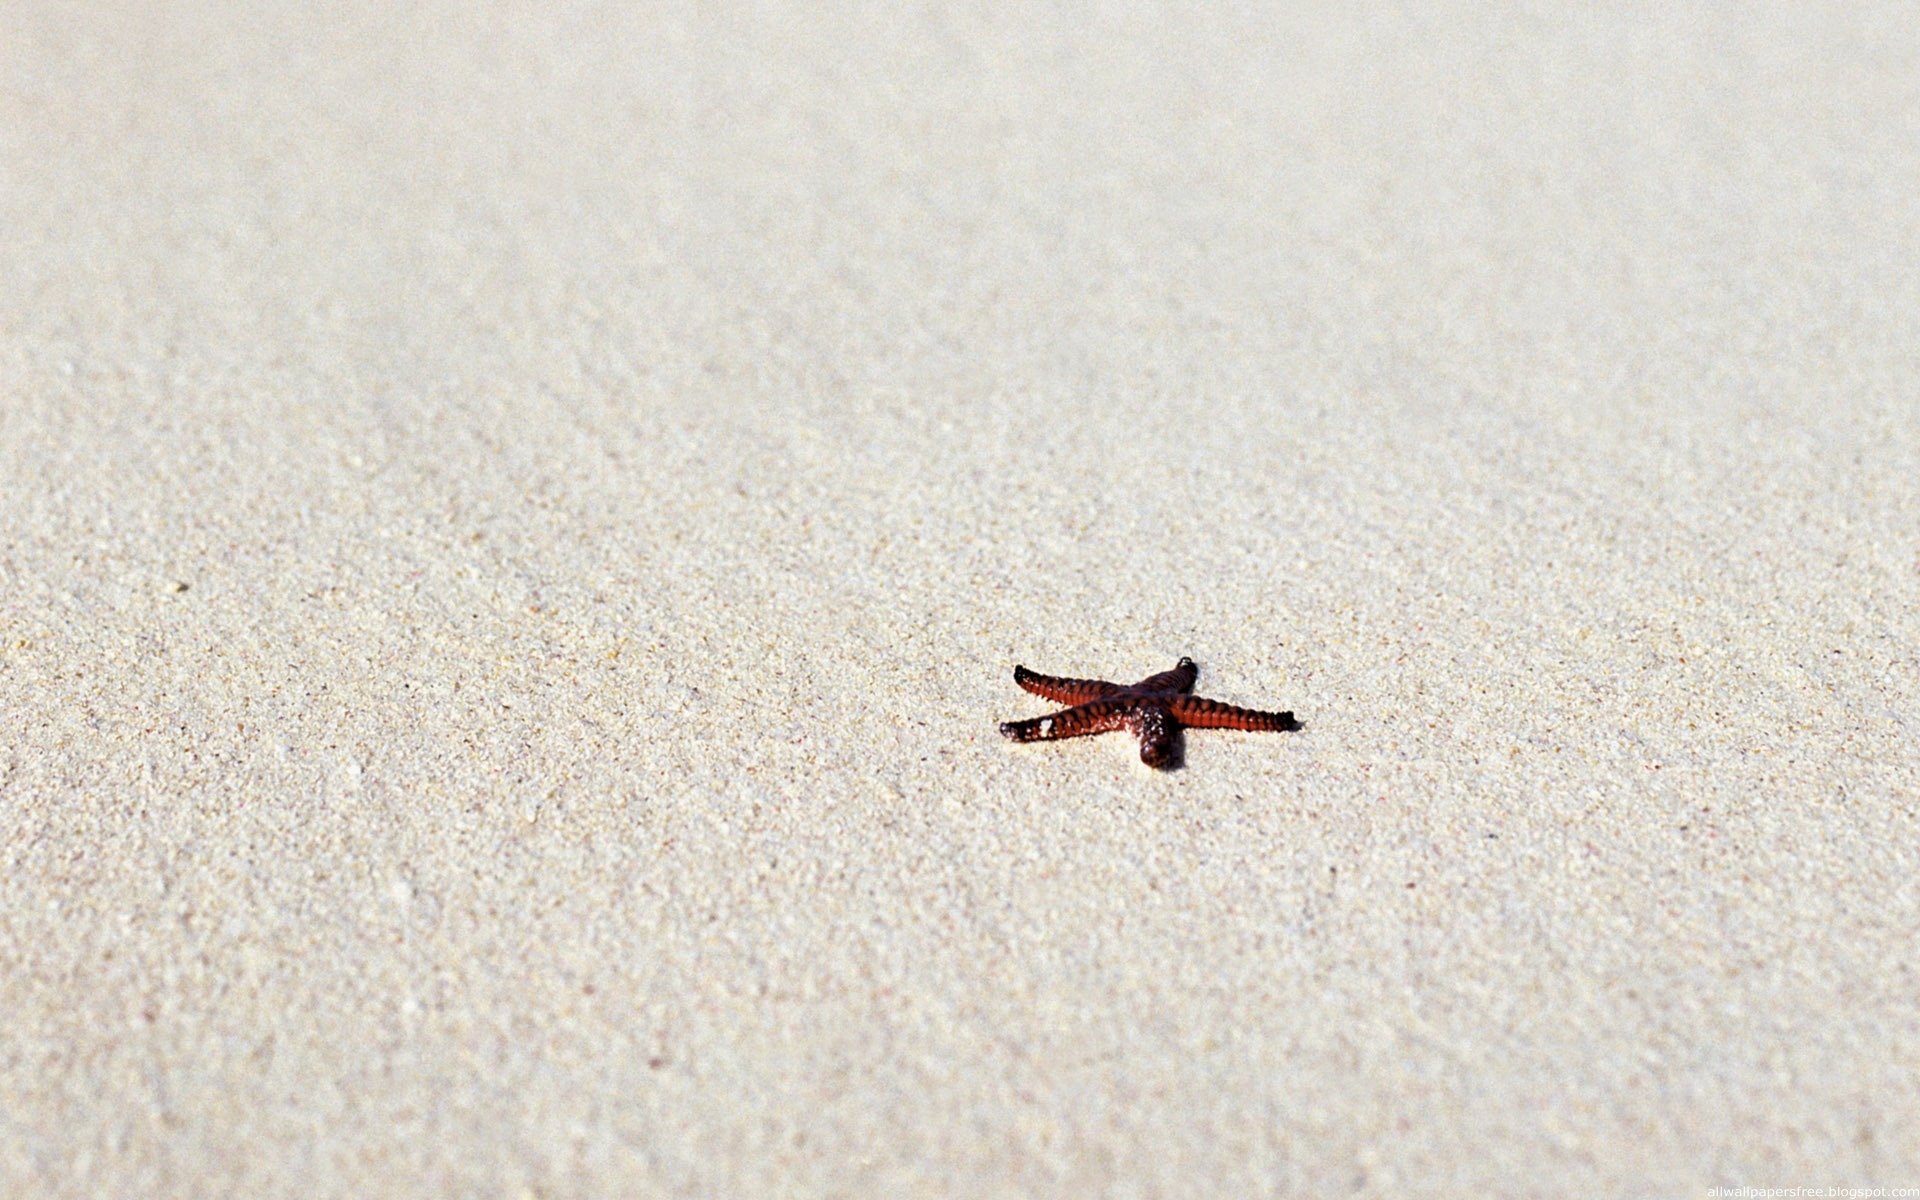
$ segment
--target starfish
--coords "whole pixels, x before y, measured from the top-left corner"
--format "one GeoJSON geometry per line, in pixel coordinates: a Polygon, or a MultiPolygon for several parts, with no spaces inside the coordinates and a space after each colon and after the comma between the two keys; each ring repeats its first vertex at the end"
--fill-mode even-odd
{"type": "Polygon", "coordinates": [[[1302,728],[1291,712],[1264,712],[1234,706],[1190,695],[1198,672],[1193,660],[1184,656],[1174,669],[1156,674],[1129,686],[1103,681],[1043,676],[1016,665],[1014,681],[1025,690],[1071,707],[1046,717],[1001,723],[1000,732],[1014,742],[1053,740],[1089,735],[1125,728],[1139,740],[1141,761],[1155,768],[1171,767],[1176,762],[1178,733],[1182,727],[1235,729],[1249,731],[1292,731],[1302,728]]]}

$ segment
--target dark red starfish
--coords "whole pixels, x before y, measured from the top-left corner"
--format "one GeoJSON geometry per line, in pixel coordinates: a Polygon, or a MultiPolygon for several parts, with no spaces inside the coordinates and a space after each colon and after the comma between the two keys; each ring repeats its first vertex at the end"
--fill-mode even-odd
{"type": "Polygon", "coordinates": [[[1072,707],[1046,717],[1000,724],[1001,733],[1015,742],[1053,740],[1089,735],[1125,728],[1139,740],[1141,761],[1158,768],[1174,765],[1179,731],[1182,727],[1235,729],[1249,731],[1292,731],[1301,728],[1291,712],[1264,712],[1233,706],[1191,695],[1198,671],[1192,659],[1183,657],[1175,668],[1127,686],[1105,681],[1042,676],[1016,665],[1014,681],[1025,690],[1072,707]]]}

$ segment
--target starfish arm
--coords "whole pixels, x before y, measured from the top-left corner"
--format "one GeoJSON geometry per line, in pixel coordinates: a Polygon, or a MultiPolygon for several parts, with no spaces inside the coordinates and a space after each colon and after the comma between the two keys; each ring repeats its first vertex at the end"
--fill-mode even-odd
{"type": "Polygon", "coordinates": [[[1002,723],[999,728],[1003,735],[1016,742],[1052,740],[1090,735],[1120,729],[1126,724],[1125,705],[1095,700],[1042,718],[1002,723]]]}
{"type": "Polygon", "coordinates": [[[1016,683],[1025,690],[1059,703],[1073,705],[1095,700],[1121,690],[1120,685],[1103,681],[1045,676],[1032,672],[1021,666],[1015,666],[1014,676],[1016,683]]]}
{"type": "Polygon", "coordinates": [[[1149,677],[1133,687],[1143,692],[1190,692],[1197,677],[1197,668],[1190,658],[1183,657],[1175,668],[1149,677]]]}
{"type": "Polygon", "coordinates": [[[1179,726],[1167,707],[1155,704],[1142,704],[1132,708],[1127,715],[1126,725],[1138,740],[1141,760],[1154,768],[1165,768],[1174,765],[1178,753],[1177,748],[1179,726]]]}
{"type": "Polygon", "coordinates": [[[1198,697],[1183,695],[1172,700],[1170,706],[1174,715],[1183,726],[1201,728],[1217,728],[1250,731],[1294,731],[1301,727],[1292,712],[1267,712],[1237,707],[1198,697]]]}

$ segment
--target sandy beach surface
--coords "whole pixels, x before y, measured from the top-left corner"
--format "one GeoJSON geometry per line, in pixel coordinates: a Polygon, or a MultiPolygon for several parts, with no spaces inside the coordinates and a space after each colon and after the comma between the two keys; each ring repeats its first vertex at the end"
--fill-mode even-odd
{"type": "Polygon", "coordinates": [[[1920,1187],[1920,26],[1908,4],[1209,7],[390,3],[18,3],[0,5],[0,1194],[10,1197],[1137,1196],[1710,1196],[1719,1187],[1920,1187]],[[1124,734],[1014,747],[995,725],[1052,710],[1013,685],[1012,666],[1131,682],[1187,655],[1213,699],[1298,713],[1299,733],[1192,732],[1182,770],[1151,771],[1124,734]]]}

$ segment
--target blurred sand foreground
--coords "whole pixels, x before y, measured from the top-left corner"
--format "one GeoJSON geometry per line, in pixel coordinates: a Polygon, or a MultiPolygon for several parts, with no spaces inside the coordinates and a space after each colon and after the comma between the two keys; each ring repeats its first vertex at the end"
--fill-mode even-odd
{"type": "Polygon", "coordinates": [[[1500,7],[1422,3],[1361,15],[879,5],[63,4],[0,4],[0,1193],[8,1197],[1706,1195],[1714,1187],[1920,1186],[1920,24],[1909,4],[1500,7]],[[1182,771],[1151,772],[1123,736],[1014,748],[994,724],[1047,712],[1011,668],[1134,680],[1189,654],[1212,698],[1299,713],[1299,734],[1193,734],[1182,771]]]}

